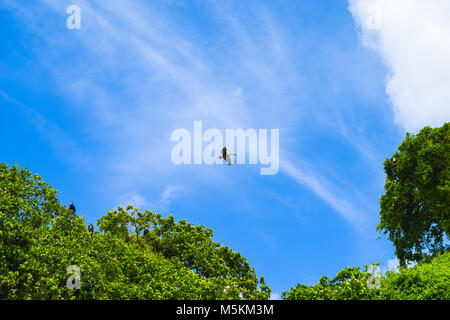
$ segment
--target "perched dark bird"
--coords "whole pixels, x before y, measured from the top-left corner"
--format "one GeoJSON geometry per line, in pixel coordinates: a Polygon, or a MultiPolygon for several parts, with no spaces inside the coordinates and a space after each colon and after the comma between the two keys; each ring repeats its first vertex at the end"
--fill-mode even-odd
{"type": "Polygon", "coordinates": [[[225,146],[222,150],[221,155],[219,155],[218,159],[223,159],[228,163],[226,164],[231,165],[231,161],[230,156],[236,156],[236,154],[228,153],[227,154],[227,150],[225,146]]]}
{"type": "Polygon", "coordinates": [[[94,228],[91,222],[88,227],[88,231],[92,234],[94,232],[94,228]]]}
{"type": "Polygon", "coordinates": [[[71,209],[74,214],[75,214],[76,210],[75,206],[74,205],[72,200],[69,207],[70,211],[71,209]]]}
{"type": "Polygon", "coordinates": [[[147,229],[145,229],[143,233],[145,237],[149,232],[147,229]]]}

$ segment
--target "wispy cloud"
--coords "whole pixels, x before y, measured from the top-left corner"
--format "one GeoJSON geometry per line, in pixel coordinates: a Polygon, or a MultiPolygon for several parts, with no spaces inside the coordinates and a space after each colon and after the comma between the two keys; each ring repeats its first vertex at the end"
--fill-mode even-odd
{"type": "Polygon", "coordinates": [[[80,166],[88,167],[90,163],[90,159],[81,149],[76,141],[59,126],[44,116],[33,108],[24,104],[18,100],[9,96],[6,92],[0,90],[0,98],[6,103],[6,107],[14,108],[18,109],[23,118],[33,126],[43,140],[47,141],[56,156],[68,163],[80,166]]]}
{"type": "Polygon", "coordinates": [[[184,188],[183,188],[179,186],[168,186],[161,194],[158,200],[151,206],[155,208],[154,210],[161,211],[161,212],[168,211],[172,202],[176,200],[180,195],[184,193],[184,188]]]}
{"type": "Polygon", "coordinates": [[[345,194],[332,184],[325,178],[314,172],[308,169],[305,163],[300,162],[300,165],[296,165],[290,160],[285,159],[281,161],[280,170],[302,185],[308,188],[331,207],[336,212],[343,218],[352,225],[360,232],[366,231],[370,221],[370,216],[354,207],[354,204],[345,197],[345,194]]]}
{"type": "Polygon", "coordinates": [[[118,202],[117,206],[119,206],[123,208],[127,208],[130,205],[143,211],[150,208],[150,204],[144,197],[139,194],[135,192],[130,192],[120,196],[118,202]]]}
{"type": "Polygon", "coordinates": [[[117,205],[125,208],[129,205],[133,206],[140,209],[142,211],[149,210],[153,212],[162,212],[166,213],[170,209],[170,205],[178,198],[184,193],[184,189],[180,186],[174,186],[170,185],[165,188],[158,198],[154,199],[148,199],[142,195],[134,191],[126,193],[120,196],[118,200],[117,205]]]}
{"type": "MultiPolygon", "coordinates": [[[[199,47],[177,24],[140,2],[126,3],[121,2],[95,3],[80,0],[76,2],[82,9],[83,28],[79,31],[70,33],[62,25],[59,33],[52,23],[39,26],[41,36],[48,34],[52,36],[43,40],[40,58],[44,66],[47,52],[62,52],[77,49],[74,59],[80,63],[53,65],[50,71],[60,84],[60,90],[65,93],[73,112],[87,120],[84,129],[102,144],[113,145],[114,148],[103,149],[94,157],[116,172],[116,177],[122,175],[130,180],[134,177],[140,178],[145,173],[150,176],[158,171],[148,169],[150,162],[153,167],[166,168],[171,165],[169,157],[171,145],[168,138],[172,129],[190,126],[194,120],[202,119],[207,126],[219,128],[267,127],[267,120],[263,113],[272,113],[271,122],[275,127],[283,126],[280,109],[293,115],[296,110],[282,101],[283,80],[272,65],[277,56],[285,57],[285,50],[276,30],[275,24],[266,13],[264,19],[267,30],[267,37],[264,42],[255,42],[233,13],[212,4],[209,10],[220,16],[230,43],[239,49],[230,58],[219,61],[199,47]],[[258,83],[268,94],[263,101],[250,101],[259,95],[251,92],[242,83],[258,83]],[[225,62],[230,75],[217,77],[224,70],[217,70],[225,62]],[[267,57],[265,52],[273,52],[273,56],[267,57]]],[[[47,10],[49,14],[65,18],[65,9],[59,1],[46,0],[40,2],[42,8],[39,12],[47,10]]],[[[27,8],[16,3],[8,2],[21,12],[28,13],[27,8]]],[[[38,26],[31,25],[34,32],[38,26]]],[[[223,48],[218,47],[218,55],[223,48]]]]}
{"type": "MultiPolygon", "coordinates": [[[[216,33],[206,49],[198,43],[195,26],[175,22],[171,17],[142,1],[125,2],[121,1],[88,1],[80,0],[75,2],[82,8],[83,29],[75,32],[65,30],[64,22],[59,28],[44,18],[41,25],[28,25],[42,38],[41,47],[36,54],[45,67],[50,53],[53,59],[48,70],[67,98],[67,107],[85,121],[84,130],[93,137],[99,147],[91,151],[91,158],[98,162],[101,169],[112,173],[115,185],[127,190],[137,183],[145,184],[166,173],[165,183],[176,184],[176,169],[170,161],[170,134],[173,129],[191,126],[194,120],[203,120],[209,127],[224,128],[281,128],[283,136],[282,144],[291,144],[298,120],[303,119],[309,111],[292,102],[293,97],[303,96],[305,79],[293,56],[287,34],[280,26],[279,19],[263,5],[254,5],[247,7],[258,24],[257,28],[245,24],[233,8],[222,3],[212,2],[205,5],[205,10],[215,17],[216,33]],[[58,54],[72,53],[75,63],[61,60],[58,54]]],[[[326,169],[315,173],[304,157],[300,163],[282,158],[281,170],[301,185],[307,187],[348,222],[359,229],[366,224],[366,216],[352,204],[353,193],[342,192],[326,178],[326,169]]],[[[136,193],[125,194],[125,199],[141,206],[157,206],[167,208],[179,190],[168,187],[156,201],[150,201],[136,193]]],[[[56,0],[41,0],[39,14],[53,16],[63,21],[66,16],[64,4],[56,0]]],[[[21,11],[24,17],[31,16],[30,9],[16,2],[8,1],[9,6],[21,11]]],[[[355,141],[354,145],[372,158],[370,146],[355,141]]],[[[208,181],[218,181],[209,172],[195,177],[208,181]]],[[[351,135],[343,129],[344,135],[351,135]]]]}

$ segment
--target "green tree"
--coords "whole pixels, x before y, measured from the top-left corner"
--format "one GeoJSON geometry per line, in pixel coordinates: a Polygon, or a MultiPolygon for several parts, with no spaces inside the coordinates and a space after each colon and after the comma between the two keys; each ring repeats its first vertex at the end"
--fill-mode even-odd
{"type": "Polygon", "coordinates": [[[380,197],[380,212],[381,220],[376,230],[386,232],[396,248],[395,252],[402,266],[406,265],[410,261],[421,261],[427,254],[432,256],[439,252],[443,252],[449,248],[445,244],[445,238],[449,236],[450,232],[450,142],[449,138],[450,122],[439,128],[424,127],[417,136],[408,133],[395,154],[384,162],[384,169],[386,173],[385,194],[380,197]]]}
{"type": "Polygon", "coordinates": [[[149,211],[142,213],[130,206],[109,212],[97,221],[100,230],[91,234],[87,231],[85,218],[76,216],[56,199],[57,192],[36,175],[32,175],[28,170],[0,164],[0,299],[268,299],[271,291],[262,278],[259,282],[253,269],[241,255],[212,241],[212,231],[201,226],[194,226],[184,221],[176,223],[171,216],[164,218],[149,211]],[[73,290],[67,287],[67,268],[72,265],[79,266],[81,273],[81,288],[73,290]]]}
{"type": "Polygon", "coordinates": [[[267,299],[270,295],[270,288],[265,284],[263,276],[258,280],[254,269],[248,263],[246,259],[226,246],[222,246],[212,240],[213,231],[202,226],[196,226],[183,220],[176,222],[171,214],[165,219],[159,213],[155,214],[150,211],[141,212],[136,208],[129,206],[125,210],[121,207],[116,210],[109,212],[97,222],[99,229],[107,235],[115,236],[126,241],[136,242],[145,250],[150,250],[155,253],[161,254],[164,258],[177,261],[192,272],[204,279],[226,279],[228,283],[226,296],[241,297],[245,299],[267,299]],[[144,236],[144,230],[148,231],[144,236]],[[258,292],[258,283],[260,288],[258,292]]]}

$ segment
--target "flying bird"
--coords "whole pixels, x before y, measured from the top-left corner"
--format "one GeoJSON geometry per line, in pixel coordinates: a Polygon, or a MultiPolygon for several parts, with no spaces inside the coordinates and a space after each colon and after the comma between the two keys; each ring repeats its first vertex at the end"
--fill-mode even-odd
{"type": "Polygon", "coordinates": [[[236,154],[228,153],[227,154],[227,150],[225,146],[222,150],[222,151],[221,155],[219,155],[218,159],[223,159],[228,163],[226,164],[231,165],[231,161],[230,156],[236,156],[236,154]]]}

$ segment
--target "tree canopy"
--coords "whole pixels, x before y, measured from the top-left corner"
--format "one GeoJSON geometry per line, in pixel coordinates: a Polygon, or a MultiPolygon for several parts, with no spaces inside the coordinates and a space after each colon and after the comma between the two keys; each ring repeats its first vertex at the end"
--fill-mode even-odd
{"type": "Polygon", "coordinates": [[[111,211],[97,221],[98,231],[93,233],[88,232],[84,218],[76,215],[58,202],[56,190],[26,169],[0,164],[0,299],[269,299],[270,289],[262,277],[258,280],[255,271],[241,254],[212,240],[213,232],[203,226],[195,226],[183,220],[176,223],[172,215],[166,218],[148,211],[142,212],[131,206],[111,211]],[[70,277],[70,265],[80,268],[80,288],[71,289],[67,284],[70,277]]]}
{"type": "Polygon", "coordinates": [[[436,128],[424,127],[417,136],[408,133],[395,154],[384,162],[384,169],[386,173],[385,194],[380,197],[380,215],[381,219],[377,229],[388,234],[396,249],[396,253],[401,265],[406,265],[410,261],[420,261],[428,255],[432,256],[439,252],[449,250],[444,241],[450,234],[450,123],[446,123],[442,127],[436,128]]]}

